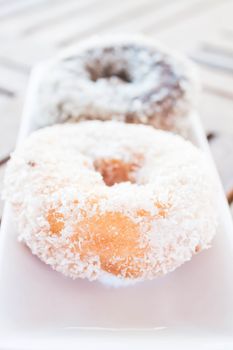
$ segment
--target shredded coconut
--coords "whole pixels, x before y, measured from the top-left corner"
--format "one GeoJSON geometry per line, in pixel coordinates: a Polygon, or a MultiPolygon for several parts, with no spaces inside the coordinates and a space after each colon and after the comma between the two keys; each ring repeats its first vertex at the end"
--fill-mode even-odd
{"type": "Polygon", "coordinates": [[[195,105],[197,85],[196,73],[192,64],[186,59],[166,50],[152,41],[142,37],[127,36],[123,38],[119,36],[111,36],[98,39],[91,39],[75,48],[68,53],[52,61],[46,63],[37,94],[39,108],[36,112],[36,119],[39,126],[68,121],[75,121],[95,119],[106,120],[115,120],[136,123],[150,124],[158,128],[179,131],[185,135],[187,126],[186,120],[195,105]]]}
{"type": "Polygon", "coordinates": [[[208,248],[215,233],[216,225],[215,197],[214,183],[204,155],[189,142],[177,136],[142,125],[132,125],[111,121],[107,122],[91,121],[74,124],[57,125],[36,131],[13,153],[6,172],[4,195],[14,206],[19,227],[19,239],[27,244],[36,255],[56,270],[72,278],[83,277],[91,280],[96,279],[115,284],[150,279],[173,270],[189,259],[198,251],[208,248]],[[134,183],[127,181],[117,183],[112,186],[107,186],[102,175],[95,169],[94,164],[97,159],[116,160],[127,163],[134,162],[138,158],[139,164],[134,173],[134,183]],[[140,232],[135,247],[121,255],[121,239],[125,240],[126,245],[134,241],[134,231],[140,232]],[[124,220],[124,235],[118,240],[120,223],[116,215],[120,215],[120,220],[124,220]],[[90,231],[99,225],[108,231],[95,234],[90,231]],[[113,218],[109,226],[104,226],[106,213],[113,218]],[[110,258],[110,266],[102,260],[106,253],[110,258]],[[87,243],[92,247],[85,255],[87,243]],[[94,239],[99,242],[97,247],[92,245],[94,239]]]}

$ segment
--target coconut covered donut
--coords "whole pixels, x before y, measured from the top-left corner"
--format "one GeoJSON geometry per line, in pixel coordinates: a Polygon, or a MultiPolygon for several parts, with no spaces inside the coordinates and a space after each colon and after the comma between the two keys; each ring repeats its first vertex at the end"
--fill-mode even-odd
{"type": "Polygon", "coordinates": [[[192,64],[186,59],[166,50],[159,45],[148,39],[138,36],[127,36],[123,38],[118,36],[109,36],[101,39],[97,38],[86,41],[61,57],[45,65],[41,83],[38,90],[39,109],[37,113],[37,120],[39,125],[53,124],[57,122],[89,120],[95,119],[125,121],[123,122],[149,124],[157,128],[169,130],[181,131],[186,128],[186,118],[193,109],[196,97],[196,75],[192,64]]]}
{"type": "Polygon", "coordinates": [[[204,155],[194,146],[180,137],[148,126],[127,124],[116,122],[89,121],[76,124],[64,124],[45,128],[35,132],[15,151],[9,163],[5,179],[5,196],[13,205],[19,228],[19,237],[40,259],[65,275],[74,278],[80,277],[112,283],[126,283],[155,278],[175,269],[198,252],[209,247],[216,230],[215,193],[214,183],[204,155]]]}

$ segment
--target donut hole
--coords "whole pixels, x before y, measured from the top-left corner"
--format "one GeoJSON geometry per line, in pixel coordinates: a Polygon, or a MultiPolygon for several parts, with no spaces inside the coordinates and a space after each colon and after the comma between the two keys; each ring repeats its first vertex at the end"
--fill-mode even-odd
{"type": "Polygon", "coordinates": [[[130,83],[133,81],[132,80],[129,73],[126,68],[122,67],[118,67],[113,64],[108,63],[102,66],[100,66],[100,64],[87,65],[86,68],[89,74],[90,80],[94,82],[96,82],[100,79],[105,79],[110,80],[110,79],[115,77],[116,78],[120,81],[124,83],[130,83]]]}
{"type": "Polygon", "coordinates": [[[103,180],[107,186],[113,186],[114,184],[118,184],[124,182],[136,183],[136,179],[135,174],[136,171],[139,167],[139,165],[134,163],[127,163],[117,159],[99,159],[94,162],[94,164],[95,170],[101,174],[103,179],[103,180]]]}

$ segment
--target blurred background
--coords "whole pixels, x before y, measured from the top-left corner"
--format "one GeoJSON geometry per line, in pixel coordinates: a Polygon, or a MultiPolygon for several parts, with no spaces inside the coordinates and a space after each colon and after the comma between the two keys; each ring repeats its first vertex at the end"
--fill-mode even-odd
{"type": "MultiPolygon", "coordinates": [[[[93,34],[120,33],[142,33],[147,34],[171,48],[186,54],[199,65],[202,84],[202,90],[199,109],[203,124],[230,204],[233,200],[233,0],[121,0],[116,1],[106,0],[0,0],[0,192],[5,168],[10,153],[14,148],[21,117],[23,104],[31,68],[38,62],[58,53],[64,49],[93,34]]],[[[0,218],[2,213],[2,204],[0,200],[0,218]]]]}

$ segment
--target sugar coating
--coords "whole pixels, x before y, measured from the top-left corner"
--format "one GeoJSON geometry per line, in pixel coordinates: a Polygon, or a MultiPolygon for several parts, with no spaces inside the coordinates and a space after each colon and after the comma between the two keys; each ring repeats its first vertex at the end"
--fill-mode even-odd
{"type": "Polygon", "coordinates": [[[194,146],[180,137],[148,126],[115,122],[87,121],[76,124],[65,124],[48,127],[32,133],[18,149],[13,153],[6,172],[4,196],[13,205],[19,229],[19,240],[23,242],[43,261],[54,269],[73,278],[86,278],[112,284],[128,283],[150,279],[166,274],[190,259],[196,253],[209,247],[216,230],[216,211],[215,184],[205,156],[194,146]],[[95,161],[103,159],[138,165],[132,174],[133,181],[122,182],[107,186],[102,175],[95,169],[95,161]],[[104,228],[102,232],[98,232],[98,227],[104,228]],[[121,231],[123,222],[123,235],[121,231]]]}
{"type": "Polygon", "coordinates": [[[185,133],[187,117],[195,106],[197,91],[197,79],[194,66],[185,58],[165,49],[155,42],[143,36],[127,35],[123,36],[112,36],[94,37],[87,40],[55,60],[47,62],[37,94],[38,103],[39,107],[36,112],[36,118],[39,126],[49,125],[58,122],[88,120],[93,119],[125,121],[131,123],[137,123],[150,124],[157,128],[177,131],[185,133]]]}

